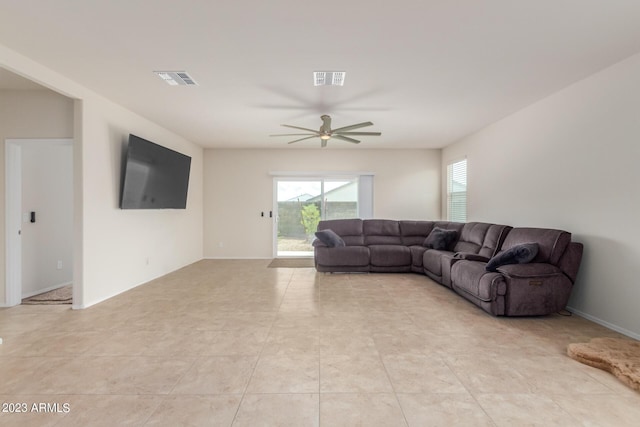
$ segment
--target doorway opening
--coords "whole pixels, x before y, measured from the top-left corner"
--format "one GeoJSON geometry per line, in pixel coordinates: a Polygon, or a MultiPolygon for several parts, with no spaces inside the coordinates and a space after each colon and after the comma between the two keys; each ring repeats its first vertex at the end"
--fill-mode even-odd
{"type": "Polygon", "coordinates": [[[24,298],[72,285],[73,273],[73,213],[74,209],[73,194],[73,139],[7,139],[5,143],[6,239],[6,306],[19,305],[24,298]]]}

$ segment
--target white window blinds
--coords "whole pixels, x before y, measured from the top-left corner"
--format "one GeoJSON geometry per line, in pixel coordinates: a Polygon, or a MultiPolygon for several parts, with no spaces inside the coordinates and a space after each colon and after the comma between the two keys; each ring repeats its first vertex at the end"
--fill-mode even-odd
{"type": "Polygon", "coordinates": [[[449,221],[462,222],[466,222],[467,218],[467,162],[466,159],[449,164],[447,168],[447,218],[449,221]]]}

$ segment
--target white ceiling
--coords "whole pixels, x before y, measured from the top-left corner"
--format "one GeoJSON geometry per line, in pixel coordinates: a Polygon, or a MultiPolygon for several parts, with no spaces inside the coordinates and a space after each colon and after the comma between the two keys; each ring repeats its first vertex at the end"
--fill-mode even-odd
{"type": "MultiPolygon", "coordinates": [[[[363,137],[362,148],[438,148],[446,145],[598,71],[640,51],[640,0],[395,0],[351,0],[312,2],[303,0],[235,1],[173,0],[101,1],[73,0],[0,0],[0,43],[56,71],[183,136],[205,147],[254,148],[287,148],[287,137],[268,137],[274,133],[290,133],[280,123],[319,129],[322,113],[332,115],[334,128],[371,120],[375,125],[361,131],[382,131],[381,137],[363,137]],[[201,85],[196,87],[170,87],[153,74],[153,70],[186,70],[201,85]],[[319,70],[346,70],[345,87],[313,87],[312,72],[319,70]]],[[[319,139],[300,142],[295,147],[319,147],[319,139]]],[[[339,141],[329,141],[330,148],[353,145],[339,141]]]]}

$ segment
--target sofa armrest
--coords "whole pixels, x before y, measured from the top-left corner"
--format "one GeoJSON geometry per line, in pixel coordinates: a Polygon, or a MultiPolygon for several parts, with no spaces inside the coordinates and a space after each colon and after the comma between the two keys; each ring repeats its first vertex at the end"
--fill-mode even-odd
{"type": "Polygon", "coordinates": [[[317,247],[326,247],[328,246],[321,241],[321,240],[316,238],[312,241],[312,245],[314,248],[317,247]]]}
{"type": "Polygon", "coordinates": [[[576,280],[583,253],[583,244],[578,242],[571,242],[560,259],[558,266],[570,279],[573,284],[576,280]]]}
{"type": "Polygon", "coordinates": [[[529,263],[525,264],[514,264],[504,265],[497,268],[497,271],[508,277],[519,278],[525,278],[548,277],[555,276],[564,274],[559,268],[551,264],[543,263],[529,263]]]}
{"type": "Polygon", "coordinates": [[[478,254],[467,252],[458,252],[454,254],[453,258],[457,260],[461,260],[478,261],[485,262],[485,263],[489,261],[489,258],[478,254]]]}

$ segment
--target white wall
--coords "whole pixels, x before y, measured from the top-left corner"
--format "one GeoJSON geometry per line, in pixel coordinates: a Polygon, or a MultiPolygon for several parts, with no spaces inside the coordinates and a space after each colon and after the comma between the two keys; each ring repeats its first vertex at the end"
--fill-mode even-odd
{"type": "Polygon", "coordinates": [[[209,258],[269,258],[273,256],[273,220],[267,216],[260,217],[261,210],[268,214],[273,208],[273,172],[374,172],[374,217],[379,218],[404,219],[440,219],[440,150],[371,150],[291,149],[251,150],[209,149],[205,152],[204,255],[209,258]]]}
{"type": "Polygon", "coordinates": [[[31,211],[35,212],[35,222],[25,221],[23,215],[22,234],[22,298],[34,295],[72,282],[73,238],[73,145],[40,141],[22,146],[22,214],[28,216],[31,211]]]}
{"type": "Polygon", "coordinates": [[[203,168],[203,149],[120,107],[100,99],[83,100],[83,199],[84,297],[85,305],[97,302],[201,259],[203,244],[202,230],[203,220],[202,184],[203,168]],[[192,157],[187,206],[186,210],[120,210],[119,206],[122,154],[129,132],[192,157]]]}
{"type": "Polygon", "coordinates": [[[639,54],[569,87],[443,150],[443,172],[448,161],[466,155],[468,160],[468,218],[472,221],[485,221],[522,226],[558,228],[572,232],[575,240],[583,242],[585,246],[583,262],[569,305],[576,312],[636,338],[640,338],[640,262],[640,200],[638,196],[640,145],[640,58],[639,54]]]}
{"type": "Polygon", "coordinates": [[[202,148],[148,120],[102,97],[61,75],[5,47],[0,44],[0,66],[29,78],[75,100],[74,109],[74,307],[79,308],[94,304],[143,283],[201,259],[203,244],[203,152],[202,148]],[[130,132],[192,157],[189,191],[186,210],[125,211],[118,209],[122,148],[130,132]]]}
{"type": "MultiPolygon", "coordinates": [[[[1,90],[0,95],[0,142],[2,146],[0,153],[0,222],[4,224],[5,210],[4,140],[10,138],[71,138],[73,134],[73,101],[66,97],[49,90],[37,90],[19,91],[1,90]]],[[[0,228],[0,283],[0,306],[5,303],[5,263],[6,259],[5,246],[5,229],[4,225],[0,228]]]]}

